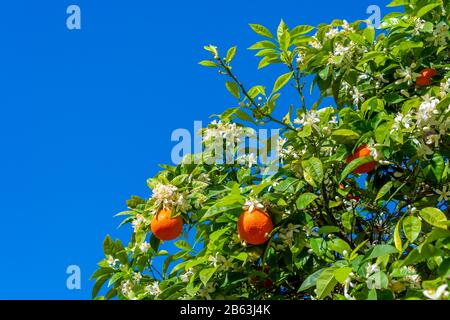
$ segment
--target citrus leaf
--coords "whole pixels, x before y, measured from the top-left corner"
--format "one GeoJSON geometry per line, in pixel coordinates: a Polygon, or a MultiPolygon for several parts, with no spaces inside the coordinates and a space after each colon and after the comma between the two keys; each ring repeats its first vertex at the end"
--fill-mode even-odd
{"type": "Polygon", "coordinates": [[[328,268],[323,271],[320,275],[316,282],[317,294],[318,299],[323,299],[329,295],[332,291],[337,283],[337,281],[334,275],[334,271],[332,268],[328,268]]]}
{"type": "Polygon", "coordinates": [[[400,254],[403,250],[402,249],[402,242],[400,234],[400,228],[401,218],[397,223],[394,232],[394,241],[395,247],[398,251],[400,254]]]}
{"type": "Polygon", "coordinates": [[[227,81],[225,84],[227,89],[232,95],[238,99],[240,99],[240,92],[239,88],[237,84],[233,82],[227,81]]]}
{"type": "Polygon", "coordinates": [[[301,210],[307,208],[314,200],[318,198],[318,196],[314,194],[310,193],[304,193],[297,199],[296,204],[298,209],[301,210]]]}
{"type": "Polygon", "coordinates": [[[419,218],[412,216],[408,216],[410,217],[406,217],[403,221],[403,230],[406,237],[411,243],[415,241],[419,235],[421,230],[421,222],[419,218]]]}
{"type": "Polygon", "coordinates": [[[269,38],[273,38],[273,36],[271,32],[265,27],[261,25],[257,24],[250,24],[250,26],[254,32],[262,36],[269,38]]]}
{"type": "Polygon", "coordinates": [[[287,83],[291,78],[293,74],[294,73],[290,72],[279,76],[274,85],[274,87],[272,91],[272,94],[276,93],[278,91],[287,84],[287,83]]]}
{"type": "Polygon", "coordinates": [[[421,210],[419,214],[426,222],[433,226],[443,229],[447,229],[447,227],[446,223],[447,219],[444,213],[440,210],[436,208],[429,207],[421,210]]]}

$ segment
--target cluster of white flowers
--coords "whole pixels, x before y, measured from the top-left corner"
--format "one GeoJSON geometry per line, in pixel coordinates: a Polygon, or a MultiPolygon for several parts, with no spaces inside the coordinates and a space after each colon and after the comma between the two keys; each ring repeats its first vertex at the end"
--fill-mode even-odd
{"type": "Polygon", "coordinates": [[[315,124],[320,122],[320,118],[319,113],[320,112],[311,110],[312,111],[306,111],[308,112],[302,114],[300,118],[298,118],[294,119],[294,123],[302,126],[309,125],[314,126],[315,124]]]}
{"type": "Polygon", "coordinates": [[[428,95],[426,95],[422,97],[423,101],[420,105],[418,109],[417,116],[417,125],[423,127],[427,126],[434,123],[436,121],[436,117],[439,113],[440,112],[436,108],[440,101],[438,99],[427,94],[428,95]]]}
{"type": "Polygon", "coordinates": [[[151,284],[147,285],[145,289],[146,289],[147,293],[151,295],[156,297],[157,296],[162,292],[160,288],[159,287],[159,283],[160,282],[156,281],[151,284]]]}
{"type": "Polygon", "coordinates": [[[274,246],[279,250],[283,250],[287,247],[288,248],[292,247],[294,243],[294,234],[300,232],[299,228],[302,226],[298,225],[295,225],[291,223],[290,223],[285,227],[281,228],[279,232],[278,237],[281,241],[281,243],[278,243],[274,246]]]}
{"type": "Polygon", "coordinates": [[[142,274],[139,272],[134,272],[133,275],[133,279],[134,283],[138,284],[141,280],[142,278],[142,274]]]}
{"type": "Polygon", "coordinates": [[[145,254],[147,253],[150,248],[150,244],[147,242],[145,241],[140,244],[139,243],[139,248],[142,253],[145,254]]]}
{"type": "Polygon", "coordinates": [[[232,257],[228,259],[217,252],[215,255],[209,256],[208,260],[213,266],[218,268],[217,271],[227,271],[234,268],[234,264],[232,263],[233,259],[232,257]]]}
{"type": "Polygon", "coordinates": [[[409,129],[414,125],[412,115],[411,113],[407,113],[406,115],[401,114],[403,113],[398,113],[395,118],[394,121],[393,125],[390,132],[391,134],[394,132],[399,130],[403,128],[408,129],[409,129]]]}
{"type": "Polygon", "coordinates": [[[428,41],[432,42],[435,46],[447,46],[448,41],[450,38],[450,34],[449,27],[446,22],[442,21],[434,27],[433,33],[431,37],[427,38],[427,42],[428,41]]]}
{"type": "Polygon", "coordinates": [[[416,113],[417,122],[416,123],[417,127],[421,129],[421,131],[417,133],[421,134],[412,140],[418,148],[418,156],[429,155],[433,154],[432,146],[438,147],[441,141],[441,138],[446,135],[450,127],[450,118],[445,116],[450,110],[450,107],[442,113],[437,107],[441,101],[437,97],[433,97],[428,94],[422,97],[423,100],[416,113]]]}
{"type": "Polygon", "coordinates": [[[174,208],[178,211],[184,212],[184,213],[188,211],[191,207],[186,195],[184,193],[178,192],[178,188],[172,185],[168,184],[167,185],[160,183],[158,183],[153,190],[152,199],[156,200],[155,201],[155,206],[163,205],[165,207],[174,208]]]}
{"type": "Polygon", "coordinates": [[[235,123],[229,123],[215,120],[211,122],[209,127],[204,130],[203,137],[203,142],[207,144],[211,143],[216,142],[222,143],[225,138],[227,148],[229,146],[233,147],[241,142],[245,137],[246,132],[244,128],[239,126],[235,123]]]}
{"type": "Polygon", "coordinates": [[[258,163],[258,161],[257,157],[255,153],[250,153],[240,156],[237,160],[238,164],[244,164],[248,166],[248,168],[250,168],[254,165],[258,163]]]}
{"type": "Polygon", "coordinates": [[[140,229],[144,227],[148,222],[143,215],[139,214],[137,214],[132,222],[132,226],[135,232],[136,232],[140,229]]]}
{"type": "Polygon", "coordinates": [[[415,35],[419,35],[424,28],[425,26],[426,21],[420,18],[414,18],[414,27],[413,34],[415,35]]]}
{"type": "Polygon", "coordinates": [[[127,296],[132,292],[133,288],[133,283],[129,280],[125,280],[127,281],[122,282],[121,287],[121,291],[123,295],[127,296]]]}
{"type": "Polygon", "coordinates": [[[352,64],[353,64],[353,60],[355,53],[359,51],[359,47],[357,46],[355,42],[351,41],[348,45],[344,45],[341,43],[336,43],[333,50],[330,54],[328,60],[328,64],[343,68],[346,68],[352,64]]]}
{"type": "Polygon", "coordinates": [[[325,34],[325,38],[328,39],[332,39],[340,33],[339,29],[337,28],[335,28],[331,27],[325,34]]]}
{"type": "Polygon", "coordinates": [[[247,210],[250,214],[253,210],[257,209],[264,210],[265,207],[264,206],[258,199],[250,198],[248,199],[247,199],[243,206],[243,210],[247,210]]]}

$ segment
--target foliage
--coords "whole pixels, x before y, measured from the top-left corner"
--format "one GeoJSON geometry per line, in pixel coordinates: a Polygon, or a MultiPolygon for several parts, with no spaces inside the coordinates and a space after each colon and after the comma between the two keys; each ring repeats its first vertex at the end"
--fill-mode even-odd
{"type": "Polygon", "coordinates": [[[131,223],[134,231],[127,247],[107,236],[104,242],[105,257],[95,275],[94,298],[105,283],[110,287],[106,295],[99,298],[145,299],[447,299],[450,276],[450,234],[448,227],[450,188],[450,157],[449,0],[394,0],[390,6],[404,6],[404,10],[390,14],[383,19],[381,33],[365,21],[349,22],[338,20],[315,27],[303,25],[290,29],[282,20],[275,33],[257,23],[250,26],[262,39],[250,47],[260,59],[259,69],[277,64],[286,68],[272,86],[257,85],[247,89],[238,79],[231,66],[237,48],[230,48],[223,59],[216,46],[205,46],[213,58],[202,61],[201,65],[217,69],[226,79],[226,87],[236,99],[236,106],[220,114],[220,120],[204,129],[204,145],[213,130],[236,137],[248,126],[261,126],[272,123],[283,129],[277,147],[283,163],[277,172],[268,174],[248,157],[244,165],[186,161],[176,166],[163,166],[163,171],[147,181],[154,194],[148,199],[134,197],[127,202],[124,224],[131,223]],[[195,244],[179,239],[174,244],[180,250],[171,253],[159,249],[160,241],[150,234],[150,218],[165,205],[184,218],[186,232],[195,233],[195,244]],[[236,224],[243,206],[263,205],[272,218],[275,226],[268,242],[259,246],[251,246],[241,242],[237,235],[236,224]],[[291,86],[298,98],[283,120],[275,117],[278,97],[291,86]],[[305,102],[308,80],[320,91],[320,99],[308,108],[305,102]],[[435,69],[438,74],[428,86],[415,85],[424,68],[435,69]],[[346,163],[346,159],[361,145],[370,146],[371,155],[346,163]],[[376,169],[360,176],[351,172],[369,161],[376,161],[376,169]],[[158,270],[151,262],[158,257],[166,257],[162,270],[158,270]],[[324,101],[333,98],[333,104],[324,108],[324,101]]]}

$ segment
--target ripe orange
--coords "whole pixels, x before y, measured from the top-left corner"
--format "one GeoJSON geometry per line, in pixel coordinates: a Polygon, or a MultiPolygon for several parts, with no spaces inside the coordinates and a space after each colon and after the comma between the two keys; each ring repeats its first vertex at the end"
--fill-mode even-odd
{"type": "Polygon", "coordinates": [[[420,73],[420,75],[416,80],[416,85],[419,86],[428,86],[432,84],[432,78],[438,75],[438,73],[435,69],[425,68],[427,69],[423,69],[420,73]]]}
{"type": "Polygon", "coordinates": [[[171,219],[172,212],[171,210],[164,208],[158,212],[153,218],[151,222],[151,231],[158,239],[163,240],[172,240],[180,236],[182,231],[183,223],[183,219],[179,216],[171,219]]]}
{"type": "MultiPolygon", "coordinates": [[[[350,156],[345,160],[347,164],[358,158],[361,158],[371,156],[371,152],[370,148],[366,145],[362,145],[356,149],[355,153],[350,156]]],[[[356,168],[352,173],[359,174],[367,173],[375,169],[376,163],[376,161],[371,161],[356,168]]]]}
{"type": "Polygon", "coordinates": [[[242,213],[238,221],[238,233],[241,239],[250,244],[259,245],[265,243],[268,239],[268,235],[273,229],[273,225],[272,221],[270,217],[266,212],[256,209],[251,212],[246,211],[242,213]]]}

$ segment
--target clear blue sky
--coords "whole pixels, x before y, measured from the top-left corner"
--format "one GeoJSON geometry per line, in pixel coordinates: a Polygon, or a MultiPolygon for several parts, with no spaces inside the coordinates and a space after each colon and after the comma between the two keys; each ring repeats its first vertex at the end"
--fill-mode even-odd
{"type": "Polygon", "coordinates": [[[0,199],[1,203],[0,240],[2,251],[0,262],[0,299],[90,299],[92,283],[88,280],[102,256],[102,240],[107,233],[127,243],[131,228],[116,229],[120,221],[112,216],[125,208],[125,201],[132,194],[148,197],[146,179],[158,172],[158,163],[170,163],[170,153],[174,143],[170,141],[171,132],[177,128],[192,129],[194,120],[207,121],[209,114],[219,113],[234,103],[216,72],[196,65],[207,56],[202,45],[213,43],[220,47],[239,46],[234,69],[245,82],[256,79],[261,83],[271,85],[276,76],[274,68],[256,74],[257,59],[246,48],[260,39],[248,28],[248,23],[260,23],[274,29],[282,17],[288,25],[316,24],[338,18],[351,20],[367,18],[366,9],[370,4],[379,4],[385,15],[387,0],[334,1],[330,0],[300,1],[296,0],[282,1],[151,1],[147,0],[121,1],[88,0],[32,1],[3,1],[0,5],[1,48],[0,53],[0,138],[2,152],[0,158],[0,199]],[[66,27],[66,9],[71,3],[81,6],[82,30],[69,31],[66,27]],[[66,267],[71,264],[80,265],[82,274],[82,290],[67,290],[66,285],[66,267]]]}

